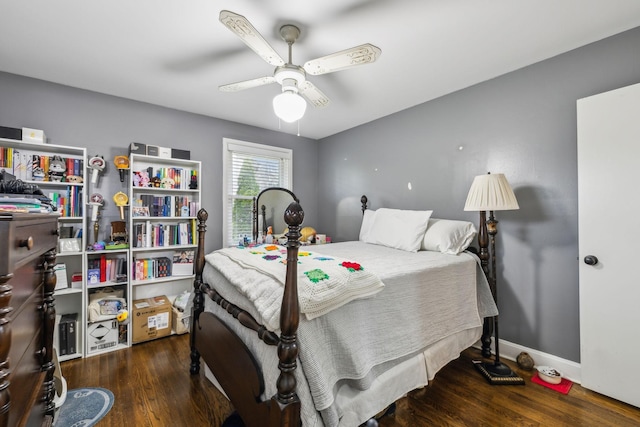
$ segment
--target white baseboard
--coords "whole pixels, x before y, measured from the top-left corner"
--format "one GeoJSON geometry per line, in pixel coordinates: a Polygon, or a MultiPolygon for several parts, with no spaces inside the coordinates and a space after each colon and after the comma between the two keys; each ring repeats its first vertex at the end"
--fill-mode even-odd
{"type": "MultiPolygon", "coordinates": [[[[563,376],[576,383],[581,383],[581,364],[568,360],[543,352],[506,341],[501,339],[500,342],[500,357],[513,361],[515,361],[517,356],[522,352],[528,353],[533,359],[536,366],[550,366],[562,373],[563,376]]],[[[481,348],[481,343],[479,341],[473,346],[479,349],[481,348]]],[[[494,348],[492,343],[492,353],[494,353],[494,348]]]]}

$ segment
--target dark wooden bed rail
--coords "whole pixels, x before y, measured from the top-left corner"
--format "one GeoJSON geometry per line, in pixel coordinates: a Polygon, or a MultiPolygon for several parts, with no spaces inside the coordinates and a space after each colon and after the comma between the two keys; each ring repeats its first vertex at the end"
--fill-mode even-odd
{"type": "Polygon", "coordinates": [[[298,251],[300,244],[300,227],[304,218],[304,212],[298,202],[292,202],[283,214],[288,227],[287,240],[287,269],[280,318],[280,336],[268,330],[257,322],[250,314],[226,300],[214,289],[202,280],[205,263],[205,235],[208,213],[202,208],[198,213],[198,244],[195,265],[194,294],[190,342],[191,348],[191,358],[190,373],[195,374],[199,373],[201,355],[209,367],[245,423],[249,426],[265,425],[265,420],[269,420],[269,427],[300,426],[300,402],[296,392],[296,377],[298,349],[297,332],[300,314],[298,301],[297,274],[298,251]],[[236,318],[245,326],[257,332],[259,337],[267,344],[278,346],[279,369],[280,373],[277,383],[277,393],[268,401],[260,401],[264,386],[260,368],[253,356],[243,343],[221,320],[211,313],[204,313],[205,294],[236,318]],[[197,334],[205,322],[209,331],[214,331],[214,334],[197,334]],[[215,347],[221,347],[227,351],[215,351],[215,347]]]}

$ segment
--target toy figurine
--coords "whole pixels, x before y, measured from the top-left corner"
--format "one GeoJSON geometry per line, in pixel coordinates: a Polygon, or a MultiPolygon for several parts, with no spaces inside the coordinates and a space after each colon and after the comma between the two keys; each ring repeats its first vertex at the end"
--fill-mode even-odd
{"type": "Polygon", "coordinates": [[[56,182],[61,182],[64,176],[64,174],[67,168],[65,163],[60,156],[55,155],[50,161],[49,164],[49,181],[56,182]]]}

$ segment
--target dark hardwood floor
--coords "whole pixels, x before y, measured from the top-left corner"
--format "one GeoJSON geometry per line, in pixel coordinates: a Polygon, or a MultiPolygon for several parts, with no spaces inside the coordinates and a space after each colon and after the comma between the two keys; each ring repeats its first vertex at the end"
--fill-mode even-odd
{"type": "MultiPolygon", "coordinates": [[[[590,391],[575,384],[567,396],[531,382],[531,372],[519,370],[514,364],[507,361],[526,381],[525,386],[490,386],[472,365],[471,360],[479,357],[477,350],[470,349],[440,372],[428,387],[413,392],[398,402],[396,413],[381,419],[379,427],[466,426],[640,426],[640,409],[619,402],[590,391]]],[[[61,369],[70,389],[81,387],[105,387],[115,394],[115,405],[100,423],[98,427],[151,426],[194,427],[205,426],[219,426],[232,409],[224,397],[204,377],[202,372],[197,376],[189,375],[189,334],[159,339],[107,354],[64,362],[61,369]]]]}

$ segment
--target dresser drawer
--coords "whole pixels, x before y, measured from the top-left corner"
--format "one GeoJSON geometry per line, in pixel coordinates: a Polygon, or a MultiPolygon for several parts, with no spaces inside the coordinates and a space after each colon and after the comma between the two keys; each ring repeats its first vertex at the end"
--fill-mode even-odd
{"type": "Polygon", "coordinates": [[[15,268],[24,263],[48,250],[56,248],[57,242],[57,224],[53,223],[49,220],[28,220],[24,221],[12,222],[15,226],[13,231],[10,235],[10,251],[12,258],[10,261],[15,268]]]}
{"type": "MultiPolygon", "coordinates": [[[[10,358],[10,368],[18,360],[22,359],[27,347],[34,336],[43,336],[41,331],[44,320],[43,301],[43,285],[40,279],[37,283],[33,283],[29,293],[24,281],[27,280],[32,280],[38,276],[42,277],[42,275],[34,275],[30,267],[38,262],[34,260],[31,263],[16,270],[15,275],[8,283],[13,287],[10,305],[13,309],[9,314],[12,339],[11,338],[10,358]]],[[[42,346],[42,337],[40,340],[42,346]]]]}

